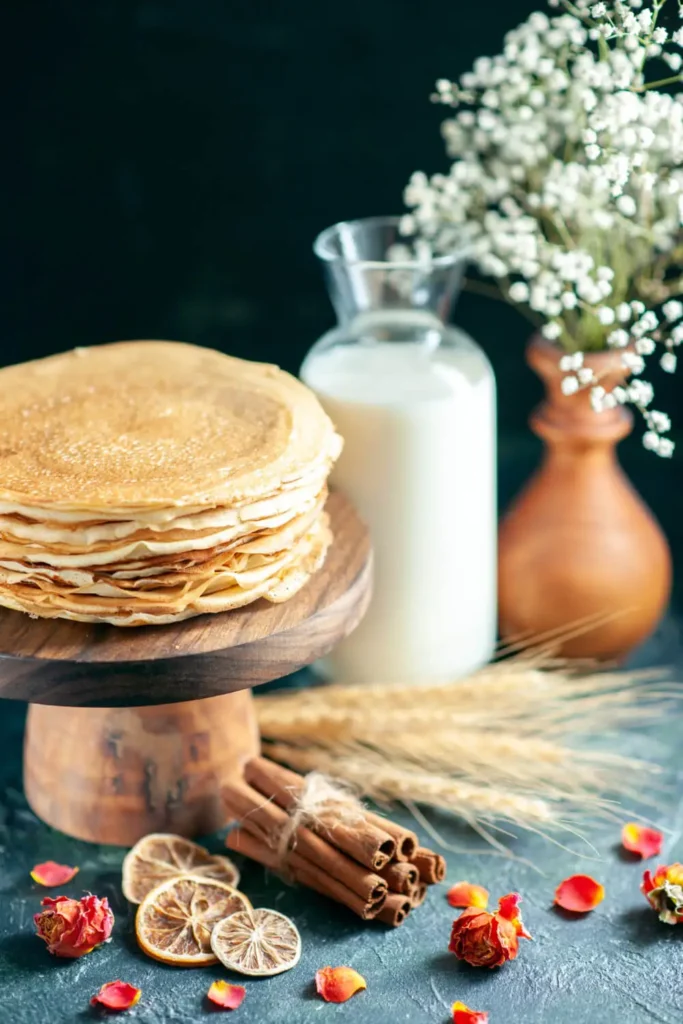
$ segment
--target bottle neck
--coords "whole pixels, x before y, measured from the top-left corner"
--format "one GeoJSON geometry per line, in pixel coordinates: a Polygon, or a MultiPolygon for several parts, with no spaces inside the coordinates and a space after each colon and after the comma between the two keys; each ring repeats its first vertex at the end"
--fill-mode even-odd
{"type": "Polygon", "coordinates": [[[417,265],[405,267],[388,263],[349,263],[340,260],[327,263],[325,269],[330,297],[340,324],[344,326],[357,323],[360,318],[375,318],[375,324],[384,319],[398,321],[412,317],[437,326],[443,326],[448,320],[454,297],[460,282],[461,271],[459,267],[438,268],[417,265]]]}
{"type": "Polygon", "coordinates": [[[405,310],[375,310],[357,313],[356,316],[341,324],[334,333],[343,339],[344,345],[352,344],[367,349],[391,346],[416,349],[428,355],[437,350],[443,340],[445,329],[439,318],[423,311],[405,310]]]}

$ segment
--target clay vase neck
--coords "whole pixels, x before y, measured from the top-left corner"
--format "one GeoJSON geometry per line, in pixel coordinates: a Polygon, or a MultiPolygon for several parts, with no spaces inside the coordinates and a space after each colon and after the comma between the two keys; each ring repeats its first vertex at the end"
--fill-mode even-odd
{"type": "MultiPolygon", "coordinates": [[[[563,353],[548,341],[534,337],[527,348],[527,361],[545,383],[546,398],[531,416],[530,425],[546,446],[542,464],[504,517],[499,530],[499,624],[504,640],[536,637],[552,632],[577,634],[560,645],[563,656],[621,660],[654,630],[666,607],[671,586],[671,557],[660,527],[626,477],[616,458],[616,444],[632,430],[632,414],[622,406],[596,414],[590,403],[590,388],[566,396],[560,387],[565,374],[558,366],[563,353]]],[[[610,351],[586,355],[585,361],[608,392],[627,378],[629,372],[622,366],[620,352],[610,351]]]]}
{"type": "MultiPolygon", "coordinates": [[[[632,431],[633,416],[630,410],[622,405],[597,414],[590,403],[590,385],[569,396],[562,391],[562,381],[568,375],[559,369],[559,363],[564,353],[555,345],[539,337],[534,337],[528,346],[526,355],[528,364],[544,382],[547,399],[532,413],[530,424],[535,433],[548,443],[550,451],[560,455],[573,450],[578,446],[586,452],[590,451],[594,456],[616,461],[615,445],[632,431]]],[[[622,365],[620,352],[612,350],[585,356],[584,365],[592,370],[601,385],[608,391],[626,380],[630,372],[622,365]]]]}

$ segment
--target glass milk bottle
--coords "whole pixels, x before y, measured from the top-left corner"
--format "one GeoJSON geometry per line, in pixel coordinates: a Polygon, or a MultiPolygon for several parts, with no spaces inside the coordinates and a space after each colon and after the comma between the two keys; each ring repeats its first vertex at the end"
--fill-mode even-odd
{"type": "Polygon", "coordinates": [[[495,382],[488,359],[470,337],[445,323],[464,270],[465,254],[415,258],[398,231],[399,218],[374,218],[332,225],[317,238],[314,251],[324,264],[329,290],[339,323],[313,346],[302,365],[301,378],[317,395],[346,443],[332,476],[332,484],[351,499],[370,528],[375,558],[375,582],[370,608],[357,630],[337,647],[320,667],[326,676],[339,681],[425,683],[455,679],[488,662],[495,648],[496,618],[495,382]]]}

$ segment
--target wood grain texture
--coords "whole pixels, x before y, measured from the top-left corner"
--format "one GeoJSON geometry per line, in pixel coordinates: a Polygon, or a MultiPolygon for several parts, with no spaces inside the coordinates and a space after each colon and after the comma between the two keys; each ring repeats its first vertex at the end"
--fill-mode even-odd
{"type": "MultiPolygon", "coordinates": [[[[502,520],[499,535],[499,610],[501,635],[508,640],[528,639],[551,630],[568,631],[581,620],[590,617],[610,619],[579,633],[560,647],[564,656],[619,660],[652,633],[667,606],[671,584],[671,556],[660,526],[635,491],[617,461],[615,446],[631,430],[632,416],[622,406],[596,414],[591,407],[588,389],[572,396],[562,394],[558,347],[536,338],[528,347],[528,361],[546,384],[547,397],[531,418],[532,429],[547,443],[543,463],[502,520]]],[[[587,354],[585,360],[608,390],[628,376],[618,351],[587,354]]]]}
{"type": "Polygon", "coordinates": [[[33,706],[29,709],[24,745],[24,786],[27,799],[35,813],[51,826],[86,841],[129,846],[149,832],[171,832],[187,836],[204,835],[225,826],[228,817],[219,793],[230,778],[241,773],[243,763],[259,752],[259,739],[251,692],[247,690],[208,699],[155,707],[103,709],[33,706]]]}
{"type": "Polygon", "coordinates": [[[210,697],[250,687],[285,675],[324,655],[359,623],[369,601],[371,586],[371,553],[368,533],[350,503],[339,493],[330,495],[328,505],[334,537],[325,565],[291,601],[276,605],[263,601],[222,614],[206,615],[166,626],[127,628],[50,619],[33,619],[21,613],[0,608],[0,697],[52,705],[104,707],[161,704],[210,697]]]}
{"type": "Polygon", "coordinates": [[[134,630],[50,620],[32,620],[11,611],[0,614],[0,695],[31,701],[25,737],[24,773],[26,797],[36,814],[52,826],[87,841],[129,846],[149,832],[169,831],[188,836],[210,833],[226,824],[227,814],[219,795],[222,788],[260,748],[250,687],[281,676],[325,654],[357,625],[369,601],[371,586],[371,555],[367,531],[345,498],[333,494],[328,504],[335,538],[324,567],[291,602],[276,606],[263,602],[244,609],[174,625],[134,630]]]}

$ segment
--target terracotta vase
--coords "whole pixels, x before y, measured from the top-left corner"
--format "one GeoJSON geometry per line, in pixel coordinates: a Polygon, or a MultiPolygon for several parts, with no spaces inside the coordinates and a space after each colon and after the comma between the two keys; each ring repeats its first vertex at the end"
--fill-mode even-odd
{"type": "MultiPolygon", "coordinates": [[[[530,418],[531,429],[547,444],[542,464],[503,519],[499,533],[499,617],[501,637],[509,641],[561,630],[577,634],[562,643],[561,655],[618,661],[652,633],[666,608],[671,586],[671,557],[663,532],[620,468],[615,447],[632,429],[632,413],[622,406],[596,414],[590,404],[590,388],[568,397],[562,393],[559,363],[562,352],[554,345],[536,336],[527,348],[527,361],[545,383],[546,397],[530,418]],[[600,617],[604,620],[582,632],[579,623],[600,617]]],[[[628,374],[617,351],[594,353],[584,359],[608,390],[625,380],[628,374]]]]}

